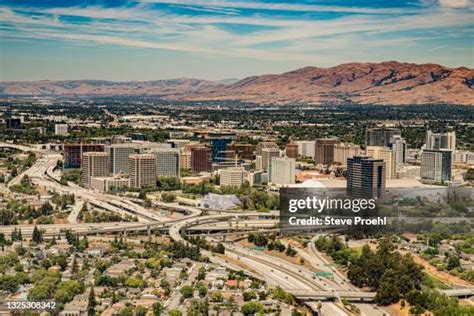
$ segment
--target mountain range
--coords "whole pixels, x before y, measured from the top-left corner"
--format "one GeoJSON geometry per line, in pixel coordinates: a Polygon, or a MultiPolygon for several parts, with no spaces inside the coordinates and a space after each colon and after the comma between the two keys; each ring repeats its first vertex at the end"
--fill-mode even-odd
{"type": "Polygon", "coordinates": [[[171,100],[237,100],[263,104],[318,104],[351,102],[363,104],[422,104],[445,103],[474,105],[474,69],[464,67],[450,68],[436,64],[416,64],[391,61],[379,63],[350,63],[328,68],[307,67],[279,74],[272,74],[248,77],[241,80],[234,79],[217,81],[184,78],[167,80],[118,82],[98,80],[50,81],[0,82],[0,95],[13,96],[129,96],[151,95],[171,100]]]}

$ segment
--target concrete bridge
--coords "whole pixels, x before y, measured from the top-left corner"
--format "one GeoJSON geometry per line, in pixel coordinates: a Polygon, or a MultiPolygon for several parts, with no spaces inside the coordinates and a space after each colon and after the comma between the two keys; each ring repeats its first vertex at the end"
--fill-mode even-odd
{"type": "MultiPolygon", "coordinates": [[[[326,300],[345,299],[349,301],[356,302],[369,302],[375,300],[376,292],[364,292],[356,291],[358,292],[346,291],[303,291],[296,289],[294,290],[289,290],[289,292],[299,299],[304,300],[326,300]]],[[[450,297],[466,298],[474,296],[474,288],[469,288],[465,289],[440,290],[440,292],[450,297]]]]}

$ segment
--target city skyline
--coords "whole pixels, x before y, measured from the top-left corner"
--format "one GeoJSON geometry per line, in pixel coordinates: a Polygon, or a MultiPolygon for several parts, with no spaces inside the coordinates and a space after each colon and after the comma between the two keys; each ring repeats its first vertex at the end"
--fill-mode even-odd
{"type": "Polygon", "coordinates": [[[473,2],[468,0],[396,1],[389,4],[382,1],[228,1],[224,0],[204,1],[164,0],[91,2],[87,1],[50,1],[46,4],[38,1],[25,1],[0,1],[0,14],[2,21],[0,48],[0,81],[94,79],[121,81],[128,80],[148,80],[191,77],[215,80],[269,73],[278,73],[309,65],[326,67],[349,62],[378,62],[386,60],[420,63],[437,63],[452,67],[464,66],[473,67],[472,15],[474,8],[473,2]]]}

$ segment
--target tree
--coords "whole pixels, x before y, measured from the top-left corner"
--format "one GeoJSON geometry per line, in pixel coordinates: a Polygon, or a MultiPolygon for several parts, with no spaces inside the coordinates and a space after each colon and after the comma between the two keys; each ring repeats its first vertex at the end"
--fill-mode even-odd
{"type": "Polygon", "coordinates": [[[222,293],[218,291],[214,291],[213,293],[212,291],[211,297],[211,301],[214,302],[221,302],[223,301],[223,297],[222,293]]]}
{"type": "Polygon", "coordinates": [[[55,256],[53,259],[54,264],[59,265],[63,271],[67,268],[68,264],[68,258],[66,255],[62,254],[55,256]]]}
{"type": "Polygon", "coordinates": [[[398,290],[396,286],[392,283],[386,282],[382,282],[380,285],[375,298],[377,302],[383,305],[389,305],[398,301],[400,297],[399,291],[398,290]]]}
{"type": "Polygon", "coordinates": [[[74,255],[71,269],[71,271],[73,275],[77,274],[79,270],[77,261],[75,253],[74,255]]]}
{"type": "Polygon", "coordinates": [[[144,316],[146,315],[148,310],[143,306],[142,305],[138,305],[135,310],[135,316],[144,316]]]}
{"type": "Polygon", "coordinates": [[[170,193],[163,193],[161,196],[161,200],[166,203],[171,203],[176,201],[176,196],[174,194],[170,193]]]}
{"type": "Polygon", "coordinates": [[[186,315],[191,316],[195,316],[208,315],[208,304],[206,300],[204,300],[192,299],[187,309],[186,315]]]}
{"type": "Polygon", "coordinates": [[[446,266],[447,270],[451,270],[460,267],[460,260],[458,256],[456,255],[450,255],[447,260],[447,262],[446,266]]]}
{"type": "Polygon", "coordinates": [[[261,303],[253,301],[249,302],[248,302],[242,305],[241,310],[241,312],[245,315],[253,315],[259,312],[263,311],[263,307],[261,303]]]}
{"type": "Polygon", "coordinates": [[[126,286],[134,288],[143,288],[145,285],[145,281],[142,279],[137,277],[131,276],[127,278],[125,282],[126,286]]]}
{"type": "Polygon", "coordinates": [[[28,292],[28,300],[33,301],[41,301],[45,300],[49,298],[49,294],[48,287],[45,285],[38,285],[34,287],[28,292]]]}
{"type": "Polygon", "coordinates": [[[145,190],[141,190],[139,193],[138,198],[143,200],[147,199],[147,195],[145,190]]]}
{"type": "Polygon", "coordinates": [[[160,316],[162,312],[163,308],[160,302],[155,302],[152,306],[153,315],[156,316],[160,316]]]}
{"type": "Polygon", "coordinates": [[[186,298],[191,298],[193,295],[194,290],[193,289],[191,286],[185,285],[182,288],[181,286],[180,292],[183,297],[183,298],[188,299],[186,298]]]}
{"type": "Polygon", "coordinates": [[[205,267],[200,267],[199,270],[197,278],[199,280],[204,280],[206,275],[206,271],[205,267]]]}
{"type": "Polygon", "coordinates": [[[94,316],[95,314],[95,308],[97,304],[97,302],[95,296],[94,289],[93,285],[91,285],[90,290],[87,309],[88,316],[94,316]]]}
{"type": "Polygon", "coordinates": [[[250,301],[257,298],[257,296],[255,292],[253,291],[247,291],[243,293],[243,297],[244,301],[250,301]]]}
{"type": "Polygon", "coordinates": [[[170,309],[168,313],[169,316],[182,316],[182,314],[178,309],[174,308],[172,309],[170,309]]]}
{"type": "Polygon", "coordinates": [[[292,245],[288,245],[287,249],[286,250],[286,255],[293,257],[294,256],[297,254],[296,250],[295,250],[290,246],[292,245]]]}
{"type": "Polygon", "coordinates": [[[206,286],[202,284],[198,286],[198,290],[199,296],[203,298],[204,297],[207,295],[208,290],[206,286]]]}
{"type": "Polygon", "coordinates": [[[83,291],[83,287],[82,286],[79,282],[74,280],[69,280],[71,281],[63,281],[58,284],[54,297],[56,301],[57,301],[64,304],[70,301],[74,298],[75,295],[79,294],[83,291]]]}
{"type": "Polygon", "coordinates": [[[123,307],[120,311],[119,315],[122,316],[133,316],[133,311],[132,307],[128,306],[124,306],[126,307],[123,307]]]}
{"type": "Polygon", "coordinates": [[[41,243],[43,239],[42,234],[42,233],[38,228],[35,224],[35,226],[32,235],[32,241],[36,242],[37,243],[41,243]]]}

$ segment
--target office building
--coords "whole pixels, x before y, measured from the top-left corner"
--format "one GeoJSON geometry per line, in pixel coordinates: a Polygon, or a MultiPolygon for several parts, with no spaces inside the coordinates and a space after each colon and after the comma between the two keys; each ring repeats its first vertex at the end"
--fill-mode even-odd
{"type": "Polygon", "coordinates": [[[395,155],[394,151],[389,148],[385,147],[373,146],[368,146],[366,149],[366,156],[376,159],[382,159],[385,163],[385,169],[386,179],[392,179],[396,178],[396,172],[395,155]]]}
{"type": "Polygon", "coordinates": [[[140,153],[141,149],[139,145],[132,143],[126,143],[120,144],[113,144],[105,147],[105,152],[107,152],[109,156],[109,163],[110,173],[114,175],[121,173],[129,174],[129,156],[133,154],[140,153]]]}
{"type": "Polygon", "coordinates": [[[262,185],[263,184],[268,182],[268,174],[260,170],[261,171],[256,171],[247,173],[247,180],[250,186],[262,185]]]}
{"type": "Polygon", "coordinates": [[[294,143],[290,143],[286,145],[285,150],[286,157],[291,158],[298,158],[298,144],[294,143]]]}
{"type": "Polygon", "coordinates": [[[295,170],[296,162],[294,158],[274,157],[271,160],[269,175],[270,175],[270,182],[276,185],[281,186],[293,184],[295,183],[295,170]]]}
{"type": "Polygon", "coordinates": [[[255,163],[255,170],[259,171],[263,171],[263,163],[262,156],[256,156],[255,163]]]}
{"type": "Polygon", "coordinates": [[[256,155],[257,155],[261,156],[262,154],[263,149],[271,148],[272,149],[279,149],[278,145],[274,142],[270,142],[266,141],[267,142],[261,142],[257,144],[256,149],[256,155]]]}
{"type": "Polygon", "coordinates": [[[93,189],[103,192],[107,192],[115,188],[125,188],[129,186],[130,180],[127,178],[125,178],[114,176],[110,177],[91,177],[90,184],[90,188],[93,189]]]}
{"type": "Polygon", "coordinates": [[[146,141],[147,139],[146,135],[142,133],[130,133],[129,132],[128,137],[131,139],[135,141],[146,141]]]}
{"type": "Polygon", "coordinates": [[[361,149],[359,145],[352,144],[348,143],[340,143],[334,145],[334,162],[339,163],[345,166],[347,163],[347,159],[361,154],[361,149]]]}
{"type": "Polygon", "coordinates": [[[334,145],[340,143],[339,138],[335,137],[330,138],[326,138],[316,139],[315,144],[315,164],[331,165],[334,161],[334,145]]]}
{"type": "Polygon", "coordinates": [[[190,150],[184,149],[186,148],[181,148],[180,151],[180,168],[185,169],[191,169],[191,154],[190,150]]]}
{"type": "Polygon", "coordinates": [[[262,170],[267,171],[268,171],[270,163],[271,163],[271,159],[275,157],[280,157],[280,152],[279,148],[275,148],[270,147],[262,149],[262,170]]]}
{"type": "Polygon", "coordinates": [[[434,150],[445,149],[450,150],[454,152],[456,148],[456,135],[454,131],[450,132],[442,133],[434,133],[429,129],[426,133],[426,139],[425,148],[429,150],[434,150]]]}
{"type": "Polygon", "coordinates": [[[104,152],[86,152],[82,154],[82,160],[81,164],[82,168],[82,181],[85,187],[88,188],[90,187],[91,179],[93,177],[103,177],[108,176],[109,171],[108,164],[108,154],[104,152]]]}
{"type": "Polygon", "coordinates": [[[298,145],[298,155],[302,157],[305,157],[313,159],[315,158],[315,141],[311,141],[301,140],[302,141],[298,141],[294,142],[298,145]]]}
{"type": "Polygon", "coordinates": [[[157,149],[150,151],[156,156],[157,162],[157,175],[160,176],[175,177],[179,177],[180,167],[179,162],[180,164],[180,159],[179,150],[170,148],[171,149],[157,149]]]}
{"type": "Polygon", "coordinates": [[[379,127],[381,128],[371,128],[366,131],[366,146],[391,147],[393,142],[396,135],[401,136],[401,129],[393,128],[379,127]]]}
{"type": "Polygon", "coordinates": [[[386,186],[385,163],[382,159],[377,159],[361,156],[355,156],[352,158],[348,158],[347,165],[347,193],[350,197],[361,198],[378,198],[383,196],[386,186]]]}
{"type": "Polygon", "coordinates": [[[211,148],[212,162],[214,163],[225,162],[226,157],[225,156],[225,152],[227,151],[227,147],[230,143],[232,139],[226,138],[215,138],[211,139],[211,148]]]}
{"type": "Polygon", "coordinates": [[[230,151],[235,153],[235,154],[239,159],[252,160],[254,159],[254,156],[255,146],[251,144],[241,143],[232,143],[227,146],[227,151],[230,151]]]}
{"type": "Polygon", "coordinates": [[[212,163],[211,150],[208,146],[204,146],[190,147],[191,158],[190,156],[191,171],[195,172],[210,172],[212,169],[212,163]]]}
{"type": "Polygon", "coordinates": [[[407,152],[407,144],[405,139],[398,135],[394,135],[394,140],[392,144],[392,149],[394,153],[395,165],[398,166],[402,165],[406,162],[407,152]]]}
{"type": "Polygon", "coordinates": [[[156,186],[157,175],[156,166],[156,156],[153,154],[133,154],[129,156],[129,165],[130,183],[130,187],[139,188],[155,188],[156,186]]]}
{"type": "Polygon", "coordinates": [[[172,148],[179,149],[183,148],[190,143],[190,140],[184,139],[170,139],[166,142],[170,144],[171,144],[172,148]]]}
{"type": "Polygon", "coordinates": [[[63,136],[67,136],[68,134],[68,125],[66,124],[55,124],[55,135],[63,136]]]}
{"type": "Polygon", "coordinates": [[[468,151],[456,151],[453,155],[453,162],[459,164],[461,164],[474,165],[474,152],[468,151]]]}
{"type": "Polygon", "coordinates": [[[438,183],[443,183],[451,180],[452,172],[452,151],[444,149],[434,150],[426,149],[422,151],[421,160],[421,165],[420,174],[421,180],[438,183]]]}
{"type": "Polygon", "coordinates": [[[246,172],[244,168],[242,167],[236,167],[232,168],[229,168],[223,169],[219,171],[220,179],[220,186],[239,186],[243,184],[246,178],[246,172]]]}
{"type": "Polygon", "coordinates": [[[20,129],[21,127],[21,119],[19,118],[6,118],[5,121],[5,125],[6,129],[20,129]]]}
{"type": "Polygon", "coordinates": [[[78,144],[63,144],[64,158],[64,168],[81,168],[82,154],[88,152],[104,152],[104,145],[100,144],[84,144],[80,143],[78,144]]]}

